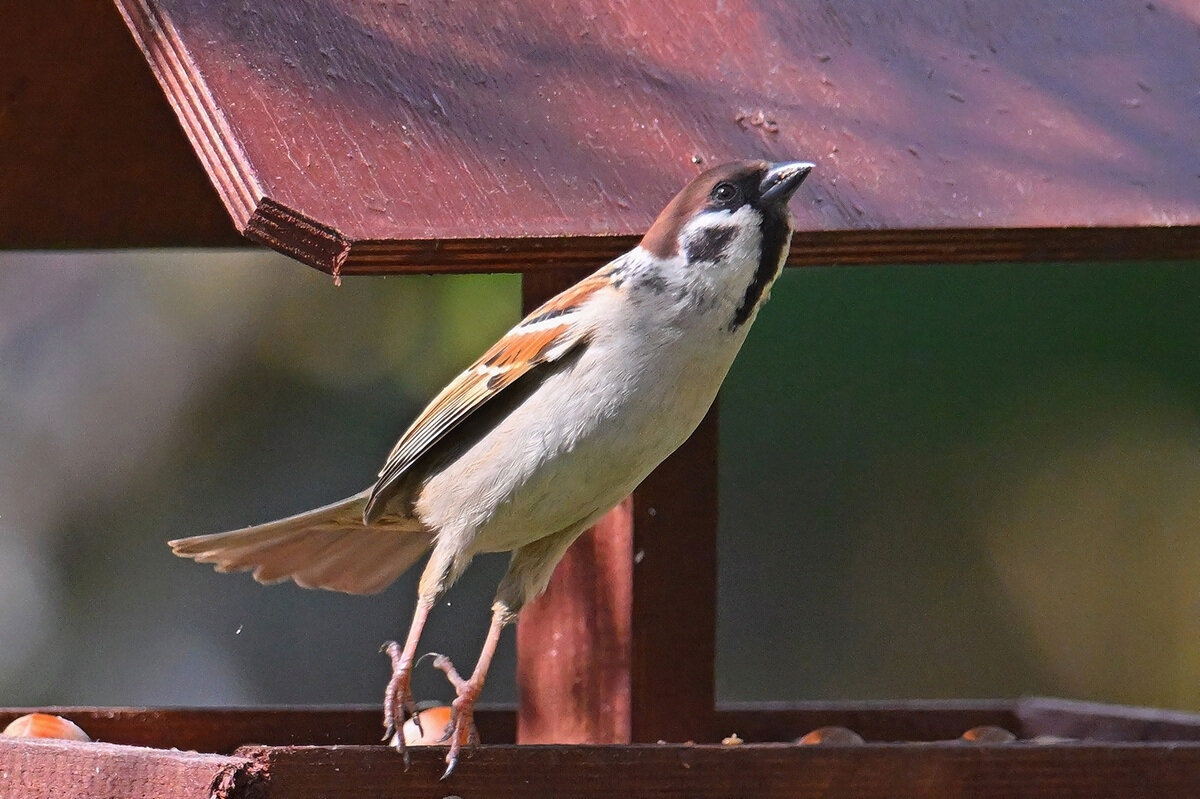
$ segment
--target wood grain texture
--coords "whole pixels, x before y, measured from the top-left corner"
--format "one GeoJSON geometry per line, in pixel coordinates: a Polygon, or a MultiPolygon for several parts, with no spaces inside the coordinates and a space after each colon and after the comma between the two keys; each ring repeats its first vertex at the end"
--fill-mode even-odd
{"type": "MultiPolygon", "coordinates": [[[[319,797],[536,796],[609,797],[649,796],[710,797],[942,797],[946,796],[1113,797],[1200,797],[1200,715],[1029,697],[1021,700],[858,702],[727,706],[716,709],[713,736],[736,731],[749,742],[761,733],[787,742],[818,726],[839,725],[858,731],[868,742],[849,746],[740,745],[484,746],[467,753],[450,782],[439,783],[444,749],[416,749],[410,770],[389,747],[355,745],[377,733],[377,706],[240,710],[53,708],[105,740],[137,740],[151,747],[0,738],[0,797],[213,797],[217,799],[254,799],[319,797]],[[227,750],[233,740],[322,742],[323,746],[241,746],[228,756],[166,750],[168,746],[218,745],[227,750]],[[965,729],[990,723],[1015,732],[1022,741],[981,745],[955,741],[965,729]],[[1033,743],[1034,736],[1066,734],[1079,740],[1033,743]]],[[[513,721],[513,711],[487,710],[476,717],[486,737],[513,721]]],[[[25,709],[0,709],[1,724],[25,709]]]]}
{"type": "Polygon", "coordinates": [[[561,796],[603,799],[636,796],[667,796],[733,799],[809,796],[838,797],[1015,797],[1200,797],[1200,744],[1031,744],[974,745],[957,742],[839,746],[750,745],[735,746],[686,745],[479,747],[463,758],[451,780],[438,782],[443,767],[441,747],[415,749],[408,770],[403,759],[387,747],[245,747],[231,757],[100,744],[48,741],[0,740],[0,797],[18,799],[91,797],[95,798],[300,799],[335,796],[404,798],[455,795],[500,797],[561,796]]]}
{"type": "Polygon", "coordinates": [[[235,246],[246,242],[236,231],[138,49],[109,0],[59,0],[54,3],[5,2],[0,27],[0,248],[19,249],[181,246],[235,246]]]}
{"type": "Polygon", "coordinates": [[[627,799],[631,797],[695,797],[699,799],[792,799],[811,796],[868,799],[974,797],[1070,799],[1192,797],[1200,795],[1200,745],[1069,745],[936,743],[932,744],[865,744],[854,746],[792,746],[788,745],[694,746],[689,745],[482,747],[461,759],[453,777],[440,783],[440,750],[414,751],[412,767],[405,771],[402,759],[381,747],[245,749],[238,754],[254,760],[261,770],[262,797],[298,799],[350,795],[359,799],[421,797],[571,797],[575,799],[627,799]]]}
{"type": "Polygon", "coordinates": [[[162,799],[230,799],[246,796],[245,788],[254,770],[251,759],[98,743],[0,738],[0,799],[128,799],[139,797],[162,799]]]}
{"type": "Polygon", "coordinates": [[[116,0],[234,219],[246,234],[329,272],[533,270],[583,261],[598,265],[642,233],[672,193],[701,167],[737,157],[810,158],[819,166],[794,204],[801,235],[792,263],[859,263],[1195,256],[1200,250],[1200,108],[1195,101],[1200,13],[1191,1],[1067,0],[981,4],[905,0],[882,7],[868,0],[839,3],[737,0],[718,13],[706,3],[574,0],[548,5],[530,0],[463,7],[440,0],[398,4],[340,0],[116,0]]]}
{"type": "Polygon", "coordinates": [[[630,497],[580,538],[560,563],[545,594],[527,607],[518,624],[518,711],[517,742],[525,744],[552,743],[628,743],[631,739],[631,718],[636,712],[631,703],[630,677],[632,569],[633,502],[630,497]]]}

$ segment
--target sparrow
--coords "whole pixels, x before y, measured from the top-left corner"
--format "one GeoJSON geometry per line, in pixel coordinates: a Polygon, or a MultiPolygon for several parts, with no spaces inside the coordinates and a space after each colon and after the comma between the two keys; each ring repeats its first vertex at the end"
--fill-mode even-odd
{"type": "Polygon", "coordinates": [[[691,434],[704,417],[786,259],[792,234],[788,200],[814,167],[806,162],[739,161],[716,166],[696,176],[667,204],[638,245],[535,309],[440,392],[402,435],[370,488],[340,502],[260,526],[170,541],[173,552],[225,571],[249,571],[262,583],[290,580],[303,587],[366,594],[384,590],[426,552],[430,553],[419,582],[418,599],[406,642],[384,644],[393,665],[384,700],[385,738],[404,751],[398,728],[418,713],[409,682],[423,626],[435,604],[479,552],[511,552],[509,566],[495,593],[490,626],[474,671],[464,680],[444,656],[433,660],[455,687],[444,777],[450,775],[471,735],[473,711],[503,629],[542,591],[571,542],[626,496],[691,434]]]}

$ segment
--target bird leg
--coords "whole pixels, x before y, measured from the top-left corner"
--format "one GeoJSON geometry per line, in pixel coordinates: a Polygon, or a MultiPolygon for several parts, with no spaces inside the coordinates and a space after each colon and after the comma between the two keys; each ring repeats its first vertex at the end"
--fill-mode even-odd
{"type": "Polygon", "coordinates": [[[433,603],[419,599],[403,650],[396,641],[388,641],[383,648],[392,662],[392,674],[386,688],[383,706],[385,731],[383,741],[389,742],[405,756],[407,767],[408,755],[404,741],[402,726],[408,718],[415,718],[419,730],[420,722],[411,688],[411,675],[415,653],[423,627],[433,603]]]}
{"type": "Polygon", "coordinates": [[[501,601],[493,605],[493,617],[478,661],[469,679],[463,679],[446,656],[438,655],[433,662],[434,667],[444,672],[456,691],[456,697],[452,704],[451,718],[448,726],[445,740],[449,741],[450,747],[446,757],[447,767],[441,779],[449,777],[455,769],[462,747],[472,741],[474,707],[481,691],[503,629],[515,616],[501,601]]]}
{"type": "Polygon", "coordinates": [[[411,676],[416,651],[423,628],[430,611],[467,563],[456,558],[454,550],[438,543],[435,547],[422,573],[418,588],[418,601],[403,649],[394,641],[386,643],[383,648],[392,661],[392,675],[385,690],[383,713],[385,730],[384,741],[388,742],[404,756],[406,768],[410,760],[403,736],[403,723],[410,718],[415,719],[420,730],[420,721],[411,689],[411,676]]]}

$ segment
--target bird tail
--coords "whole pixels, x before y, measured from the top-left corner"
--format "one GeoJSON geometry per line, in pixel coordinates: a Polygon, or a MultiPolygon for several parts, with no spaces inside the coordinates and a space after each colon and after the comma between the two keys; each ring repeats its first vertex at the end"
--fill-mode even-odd
{"type": "Polygon", "coordinates": [[[253,571],[253,577],[263,584],[290,579],[303,588],[320,588],[356,594],[376,593],[386,588],[422,556],[432,543],[432,535],[416,519],[387,517],[369,525],[363,524],[363,513],[368,495],[366,491],[339,502],[276,521],[228,532],[184,538],[168,542],[174,553],[204,563],[214,564],[219,572],[253,571]]]}

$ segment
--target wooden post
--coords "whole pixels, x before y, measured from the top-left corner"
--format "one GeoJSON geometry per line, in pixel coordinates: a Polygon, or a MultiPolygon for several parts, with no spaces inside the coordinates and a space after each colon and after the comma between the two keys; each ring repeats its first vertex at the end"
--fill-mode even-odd
{"type": "MultiPolygon", "coordinates": [[[[688,442],[651,474],[638,490],[579,539],[560,564],[545,595],[525,609],[518,625],[518,675],[520,702],[517,737],[519,743],[615,743],[699,739],[710,729],[714,708],[716,565],[716,412],[714,408],[688,442]]],[[[560,272],[526,274],[523,279],[523,301],[528,310],[587,273],[565,269],[560,272]]]]}

